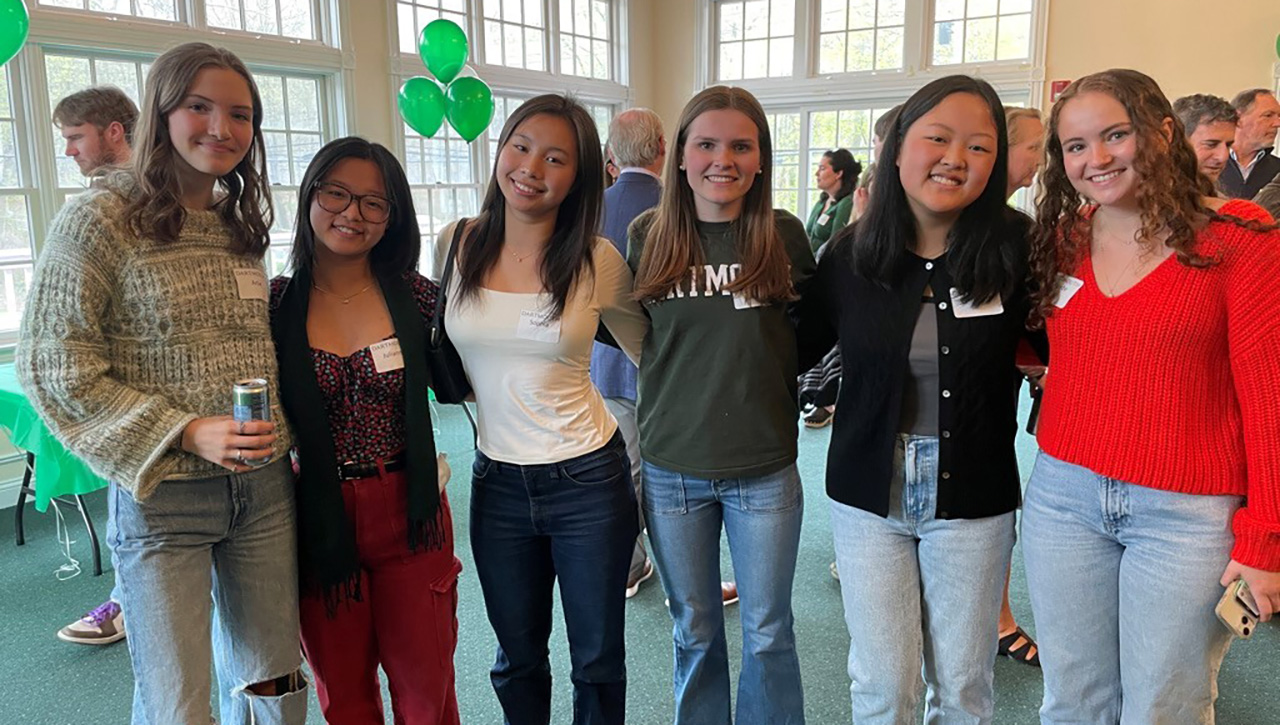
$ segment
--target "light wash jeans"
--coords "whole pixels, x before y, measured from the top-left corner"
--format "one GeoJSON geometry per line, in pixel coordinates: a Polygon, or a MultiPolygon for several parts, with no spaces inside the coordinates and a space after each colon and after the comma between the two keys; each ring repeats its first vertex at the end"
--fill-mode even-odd
{"type": "Polygon", "coordinates": [[[1029,483],[1023,513],[1023,550],[1045,684],[1041,718],[1043,724],[1113,725],[1118,724],[1213,724],[1217,674],[1231,641],[1230,633],[1217,619],[1213,609],[1223,590],[1219,584],[1234,542],[1230,521],[1241,503],[1240,497],[1184,494],[1150,488],[1108,478],[1040,452],[1029,483]]]}
{"type": "Polygon", "coordinates": [[[738,588],[743,647],[736,711],[737,725],[797,725],[804,722],[803,693],[794,636],[791,600],[803,510],[803,490],[796,465],[761,477],[711,480],[682,475],[645,462],[644,506],[654,560],[669,598],[674,627],[675,671],[675,725],[727,725],[731,720],[728,661],[720,583],[720,540],[722,523],[727,534],[738,588]]]}
{"type": "Polygon", "coordinates": [[[210,720],[211,657],[216,661],[221,725],[301,725],[306,720],[307,688],[280,696],[262,697],[247,691],[246,686],[291,674],[301,666],[293,471],[287,458],[257,470],[199,480],[162,482],[150,497],[140,502],[114,484],[110,487],[108,532],[119,589],[129,624],[128,643],[135,682],[132,725],[202,725],[210,720]]]}
{"type": "Polygon", "coordinates": [[[1003,587],[1015,538],[1015,513],[976,519],[935,519],[938,465],[938,438],[899,434],[895,446],[895,471],[890,490],[890,512],[886,518],[832,500],[832,526],[846,623],[851,639],[848,661],[853,719],[859,725],[903,725],[915,721],[923,683],[927,687],[925,720],[926,724],[992,723],[994,707],[993,683],[998,644],[998,622],[1003,587]]]}

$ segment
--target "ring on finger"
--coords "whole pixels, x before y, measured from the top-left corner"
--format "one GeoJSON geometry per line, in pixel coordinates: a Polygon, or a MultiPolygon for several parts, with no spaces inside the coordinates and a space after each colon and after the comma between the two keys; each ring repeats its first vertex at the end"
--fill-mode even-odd
{"type": "Polygon", "coordinates": [[[242,449],[237,449],[237,454],[235,458],[236,463],[241,466],[246,466],[247,464],[242,449]]]}

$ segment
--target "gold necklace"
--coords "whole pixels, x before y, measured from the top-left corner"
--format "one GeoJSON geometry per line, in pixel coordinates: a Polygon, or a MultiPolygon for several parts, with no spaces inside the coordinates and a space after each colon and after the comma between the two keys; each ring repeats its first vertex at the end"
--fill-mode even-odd
{"type": "Polygon", "coordinates": [[[343,305],[349,304],[351,300],[367,291],[373,287],[376,282],[372,282],[352,295],[348,296],[343,296],[334,292],[325,289],[313,281],[313,287],[322,293],[327,294],[340,300],[343,305]]]}
{"type": "Polygon", "coordinates": [[[523,255],[516,254],[513,250],[508,249],[507,251],[516,259],[517,263],[523,263],[524,260],[529,258],[537,254],[542,251],[541,249],[535,250],[527,253],[523,255]]]}

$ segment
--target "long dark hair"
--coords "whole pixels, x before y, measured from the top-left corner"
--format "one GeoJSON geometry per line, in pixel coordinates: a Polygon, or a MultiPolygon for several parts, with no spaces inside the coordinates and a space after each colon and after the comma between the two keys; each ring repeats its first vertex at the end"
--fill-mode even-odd
{"type": "Polygon", "coordinates": [[[704,112],[727,109],[737,110],[751,120],[757,129],[762,167],[744,198],[741,213],[734,223],[735,247],[742,264],[741,272],[727,288],[757,300],[771,302],[788,298],[793,294],[792,278],[784,243],[777,232],[775,214],[772,205],[772,139],[766,116],[757,99],[742,88],[714,85],[698,93],[684,107],[678,125],[675,153],[668,153],[664,169],[661,198],[648,231],[634,285],[634,297],[641,301],[660,300],[689,276],[690,267],[703,265],[704,257],[697,230],[697,214],[693,191],[681,167],[691,124],[704,112]]]}
{"type": "Polygon", "coordinates": [[[543,286],[553,299],[552,320],[562,315],[570,293],[584,271],[593,272],[592,248],[598,233],[603,202],[603,155],[595,123],[588,111],[574,98],[556,94],[545,94],[530,99],[517,108],[507,120],[499,137],[492,176],[479,214],[465,241],[464,250],[458,260],[460,299],[473,298],[478,292],[486,276],[500,258],[504,241],[506,202],[497,183],[497,158],[521,123],[534,116],[544,114],[565,120],[574,131],[577,149],[576,179],[568,194],[559,206],[553,233],[544,253],[540,270],[543,286]]]}
{"type": "Polygon", "coordinates": [[[310,205],[317,186],[339,161],[350,158],[363,159],[373,162],[380,170],[391,208],[383,236],[369,253],[370,266],[377,277],[400,276],[416,269],[420,257],[421,237],[410,187],[404,170],[394,155],[381,145],[359,137],[351,136],[333,140],[320,149],[309,164],[301,182],[293,245],[290,254],[291,268],[296,272],[313,270],[315,251],[315,236],[309,220],[310,205]]]}
{"type": "Polygon", "coordinates": [[[838,201],[852,194],[856,187],[863,167],[846,148],[838,148],[824,153],[823,158],[827,159],[834,173],[843,173],[840,186],[832,201],[838,201]]]}
{"type": "Polygon", "coordinates": [[[987,102],[996,131],[997,154],[992,172],[981,195],[961,212],[948,234],[948,272],[965,301],[986,301],[998,296],[1007,298],[1024,279],[1019,258],[1025,258],[1025,241],[1015,228],[1015,220],[1006,205],[1008,147],[1004,108],[995,91],[986,81],[957,74],[935,80],[913,94],[894,117],[886,135],[872,189],[870,207],[864,217],[841,231],[833,242],[833,249],[843,248],[857,274],[891,287],[897,283],[907,256],[916,243],[916,223],[896,166],[907,129],[951,94],[970,93],[987,102]]]}
{"type": "Polygon", "coordinates": [[[137,185],[123,212],[125,222],[133,233],[167,244],[176,241],[187,216],[179,199],[175,148],[168,132],[168,116],[185,99],[200,70],[212,67],[234,71],[245,79],[251,94],[253,135],[249,148],[240,162],[216,183],[226,193],[216,204],[217,213],[232,237],[232,248],[235,252],[261,257],[268,248],[273,212],[266,169],[265,145],[262,128],[264,113],[261,97],[253,77],[240,59],[228,50],[197,42],[180,45],[167,51],[154,61],[147,76],[130,168],[137,185]]]}

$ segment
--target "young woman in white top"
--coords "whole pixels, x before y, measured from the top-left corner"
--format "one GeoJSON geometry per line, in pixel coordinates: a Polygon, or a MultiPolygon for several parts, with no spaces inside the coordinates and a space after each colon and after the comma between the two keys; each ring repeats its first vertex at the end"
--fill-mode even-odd
{"type": "MultiPolygon", "coordinates": [[[[632,276],[620,254],[598,232],[602,203],[602,148],[591,116],[577,101],[551,94],[532,98],[511,114],[500,135],[497,160],[479,217],[466,223],[452,271],[442,285],[448,297],[446,324],[474,389],[478,412],[478,441],[473,473],[470,528],[475,564],[499,647],[491,678],[509,724],[550,722],[551,678],[547,647],[552,625],[552,589],[558,578],[571,652],[575,723],[623,723],[625,702],[624,593],[638,517],[628,458],[616,422],[588,377],[592,345],[601,320],[631,359],[637,362],[649,322],[632,296],[632,276]]],[[[442,244],[453,238],[451,228],[442,231],[442,244]]]]}

